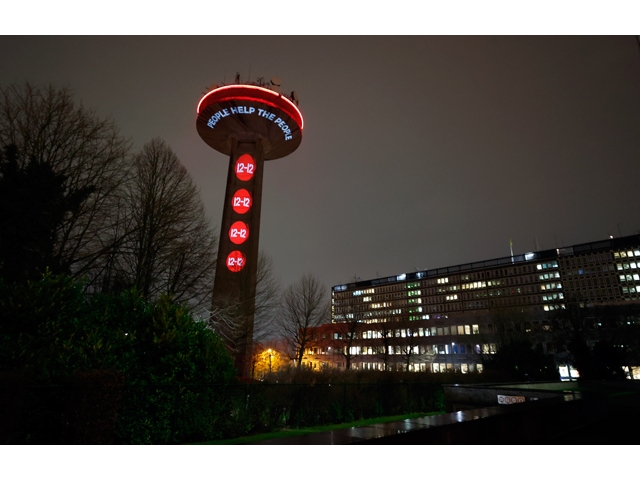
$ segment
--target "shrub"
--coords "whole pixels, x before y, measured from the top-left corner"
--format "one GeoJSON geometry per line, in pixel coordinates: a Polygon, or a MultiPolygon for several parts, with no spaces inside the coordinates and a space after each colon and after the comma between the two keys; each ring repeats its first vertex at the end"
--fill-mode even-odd
{"type": "Polygon", "coordinates": [[[14,384],[16,395],[11,396],[2,417],[22,418],[6,436],[16,443],[176,443],[198,439],[216,438],[228,434],[232,403],[221,387],[233,381],[234,371],[231,358],[220,338],[202,323],[196,321],[186,307],[176,304],[167,295],[152,303],[145,302],[135,291],[85,298],[81,286],[66,276],[55,276],[48,273],[40,280],[13,284],[0,281],[0,371],[14,371],[22,381],[14,384]],[[21,396],[25,402],[12,401],[21,396]]]}

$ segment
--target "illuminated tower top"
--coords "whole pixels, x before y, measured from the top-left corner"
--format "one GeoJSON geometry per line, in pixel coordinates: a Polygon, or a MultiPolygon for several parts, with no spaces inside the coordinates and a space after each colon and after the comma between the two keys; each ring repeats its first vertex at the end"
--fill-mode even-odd
{"type": "Polygon", "coordinates": [[[277,159],[288,155],[297,149],[302,139],[303,119],[298,107],[295,92],[289,97],[278,93],[279,87],[274,90],[258,84],[231,84],[233,85],[216,86],[203,96],[198,105],[197,129],[200,136],[209,146],[226,155],[231,155],[231,137],[241,142],[254,142],[259,141],[262,145],[265,160],[277,159]]]}

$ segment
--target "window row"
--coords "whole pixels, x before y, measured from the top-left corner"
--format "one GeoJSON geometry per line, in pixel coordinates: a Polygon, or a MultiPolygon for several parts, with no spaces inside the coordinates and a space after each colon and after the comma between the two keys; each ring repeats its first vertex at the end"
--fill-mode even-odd
{"type": "MultiPolygon", "coordinates": [[[[449,335],[476,335],[480,334],[479,325],[476,324],[472,325],[435,326],[431,327],[405,328],[382,330],[369,330],[361,332],[358,337],[364,339],[378,339],[394,337],[402,338],[411,337],[423,337],[449,335]]],[[[333,339],[341,339],[346,338],[344,333],[334,332],[333,339]]],[[[491,328],[488,324],[487,328],[491,328]]]]}
{"type": "MultiPolygon", "coordinates": [[[[497,346],[493,343],[477,344],[473,345],[452,343],[450,344],[416,345],[390,345],[386,347],[381,345],[361,346],[354,346],[348,347],[350,355],[384,355],[386,350],[388,355],[404,355],[408,356],[415,355],[447,355],[480,354],[495,354],[497,350],[497,346]]],[[[329,351],[318,351],[319,354],[331,353],[330,349],[329,351]]]]}
{"type": "Polygon", "coordinates": [[[616,252],[614,252],[614,257],[615,259],[622,258],[627,258],[640,257],[640,249],[635,249],[631,250],[628,250],[616,252]]]}

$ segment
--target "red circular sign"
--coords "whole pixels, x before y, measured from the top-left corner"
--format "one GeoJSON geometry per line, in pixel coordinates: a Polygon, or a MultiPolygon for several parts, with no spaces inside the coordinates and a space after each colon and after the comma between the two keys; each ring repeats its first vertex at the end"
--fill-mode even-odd
{"type": "Polygon", "coordinates": [[[248,227],[244,222],[240,221],[235,221],[231,226],[229,233],[229,237],[232,243],[237,244],[241,244],[245,242],[249,237],[249,231],[248,227]]]}
{"type": "Polygon", "coordinates": [[[239,214],[243,214],[247,212],[251,207],[252,203],[252,199],[250,193],[245,189],[239,189],[234,195],[232,199],[232,205],[234,212],[239,214]]]}
{"type": "Polygon", "coordinates": [[[256,164],[254,160],[251,155],[247,154],[242,154],[237,160],[235,166],[235,171],[237,178],[242,181],[246,181],[250,180],[253,176],[256,168],[256,164]]]}
{"type": "Polygon", "coordinates": [[[233,250],[227,257],[226,265],[228,269],[232,272],[238,272],[244,268],[246,262],[246,258],[244,254],[237,250],[233,250]]]}

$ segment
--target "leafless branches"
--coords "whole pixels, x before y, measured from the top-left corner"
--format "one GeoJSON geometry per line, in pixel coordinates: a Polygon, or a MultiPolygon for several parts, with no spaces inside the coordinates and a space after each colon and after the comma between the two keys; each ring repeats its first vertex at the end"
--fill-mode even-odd
{"type": "Polygon", "coordinates": [[[56,227],[53,260],[63,270],[75,276],[87,276],[98,269],[100,261],[113,245],[109,239],[112,227],[112,216],[122,196],[122,184],[128,173],[127,158],[130,147],[129,141],[121,137],[118,129],[110,119],[101,119],[92,111],[74,103],[71,90],[66,88],[38,87],[26,83],[22,86],[13,85],[0,89],[0,146],[15,145],[19,154],[19,167],[33,161],[49,164],[55,173],[65,176],[65,191],[70,192],[91,192],[86,199],[67,211],[63,221],[56,227]]]}
{"type": "Polygon", "coordinates": [[[292,356],[295,360],[297,365],[300,366],[304,355],[304,350],[311,338],[312,328],[317,326],[329,320],[330,311],[325,288],[316,278],[310,275],[304,275],[300,280],[286,289],[282,298],[279,316],[279,328],[284,340],[288,345],[292,356]]]}
{"type": "Polygon", "coordinates": [[[353,313],[352,308],[347,308],[347,313],[344,314],[344,319],[335,324],[335,331],[338,337],[334,342],[334,348],[344,356],[345,360],[345,367],[347,370],[351,369],[352,363],[358,356],[356,347],[358,339],[361,334],[363,325],[358,316],[353,313]]]}
{"type": "MultiPolygon", "coordinates": [[[[271,256],[261,251],[258,260],[255,291],[256,291],[254,310],[246,311],[246,307],[241,300],[236,299],[228,302],[218,301],[206,315],[206,321],[211,328],[220,334],[231,351],[235,352],[238,346],[243,345],[249,340],[247,336],[252,335],[253,342],[259,342],[275,334],[275,323],[280,303],[281,287],[273,272],[273,262],[271,256]],[[247,316],[253,314],[254,318],[253,329],[249,325],[247,316]]],[[[246,275],[242,278],[248,281],[249,275],[246,275]]]]}
{"type": "Polygon", "coordinates": [[[126,238],[120,247],[116,267],[123,281],[136,288],[146,298],[153,298],[165,292],[173,295],[175,301],[188,302],[195,306],[203,304],[209,300],[215,266],[216,238],[205,217],[204,208],[195,185],[171,148],[162,139],[152,139],[133,159],[132,178],[127,184],[123,218],[126,238]]]}

